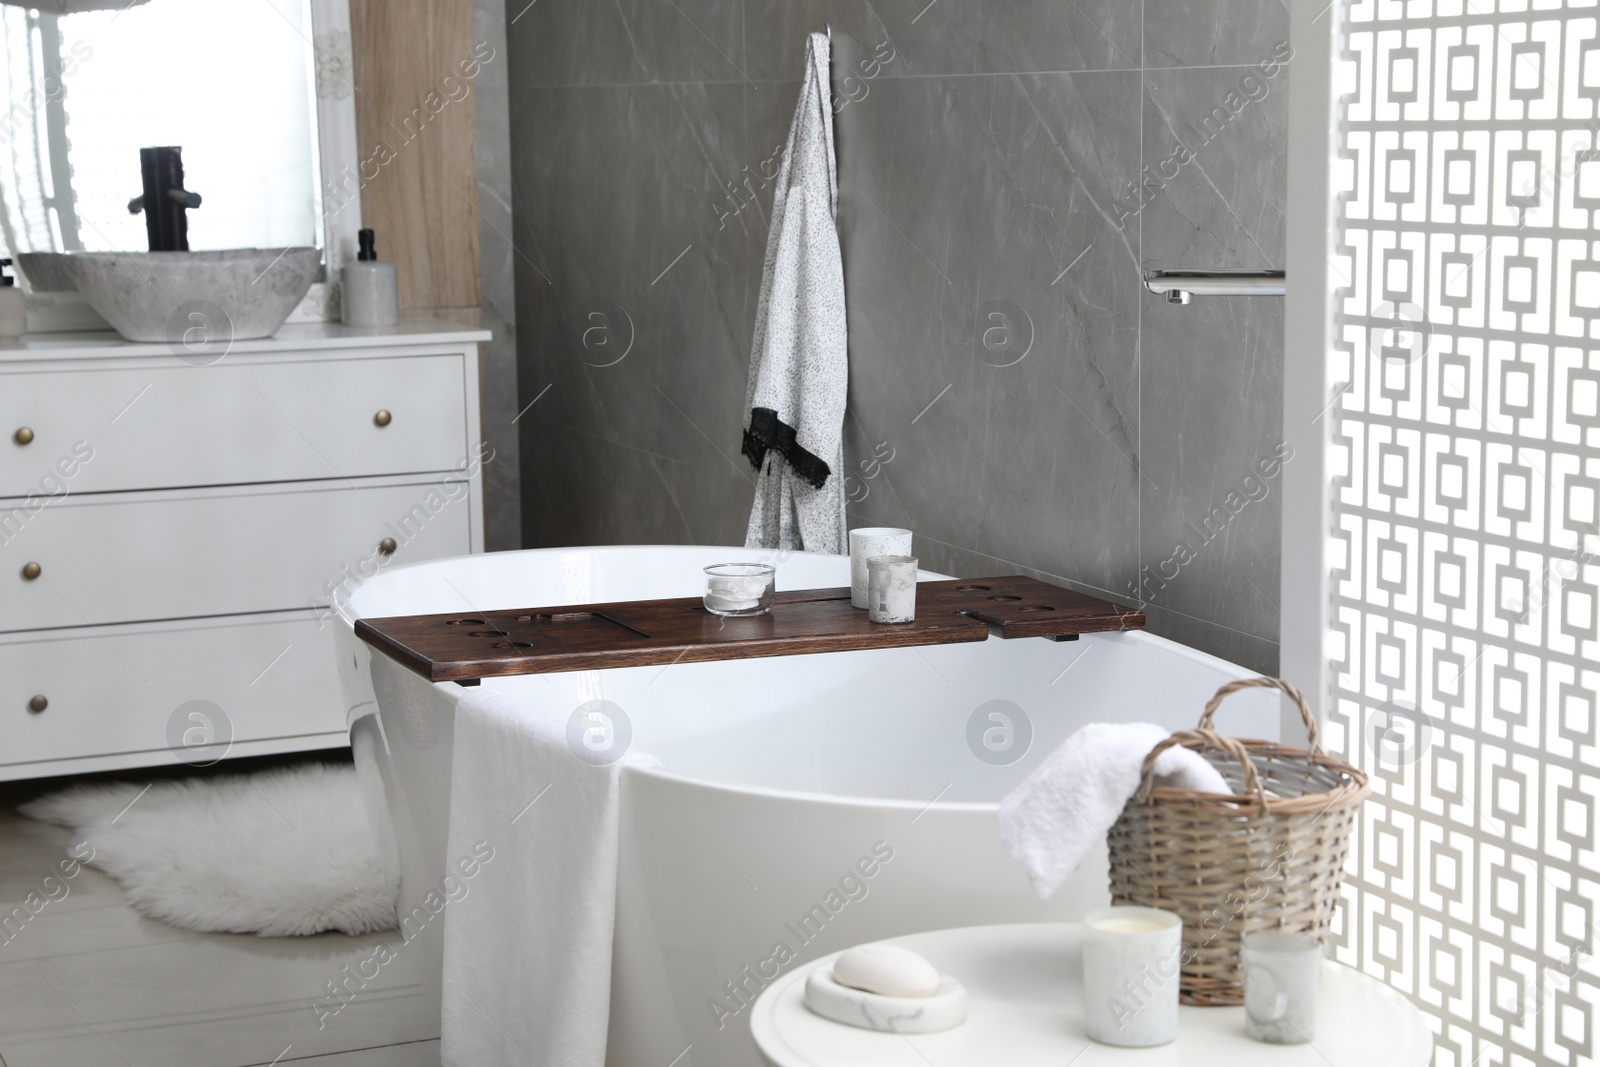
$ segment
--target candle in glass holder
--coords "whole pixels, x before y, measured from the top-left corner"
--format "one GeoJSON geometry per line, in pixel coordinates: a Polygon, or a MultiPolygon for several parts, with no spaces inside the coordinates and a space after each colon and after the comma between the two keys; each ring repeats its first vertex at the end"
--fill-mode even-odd
{"type": "Polygon", "coordinates": [[[1153,908],[1115,906],[1094,911],[1085,918],[1083,932],[1083,974],[1085,1021],[1089,1038],[1104,1044],[1128,1047],[1162,1045],[1174,1039],[1177,1033],[1182,944],[1182,920],[1174,913],[1153,908]]]}
{"type": "Polygon", "coordinates": [[[1310,935],[1266,932],[1243,936],[1241,943],[1241,961],[1245,988],[1246,1032],[1250,1038],[1268,1043],[1297,1044],[1311,1042],[1315,1031],[1315,1013],[1323,948],[1317,938],[1310,935]]]}
{"type": "Polygon", "coordinates": [[[899,555],[873,556],[867,560],[868,574],[868,603],[869,619],[876,623],[905,623],[914,621],[918,562],[915,557],[899,555]]]}

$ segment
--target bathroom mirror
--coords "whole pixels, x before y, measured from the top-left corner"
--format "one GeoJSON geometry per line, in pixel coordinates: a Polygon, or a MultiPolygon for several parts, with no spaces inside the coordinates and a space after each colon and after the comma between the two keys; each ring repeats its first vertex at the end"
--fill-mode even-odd
{"type": "Polygon", "coordinates": [[[0,241],[13,254],[31,301],[29,329],[71,329],[97,325],[54,256],[73,251],[145,251],[145,218],[128,207],[141,192],[139,149],[146,146],[181,145],[186,188],[201,195],[202,204],[188,212],[190,250],[311,245],[324,250],[323,273],[289,321],[337,318],[337,299],[327,282],[354,253],[360,210],[356,164],[354,94],[347,0],[31,0],[0,0],[0,42],[6,109],[0,116],[0,241]]]}

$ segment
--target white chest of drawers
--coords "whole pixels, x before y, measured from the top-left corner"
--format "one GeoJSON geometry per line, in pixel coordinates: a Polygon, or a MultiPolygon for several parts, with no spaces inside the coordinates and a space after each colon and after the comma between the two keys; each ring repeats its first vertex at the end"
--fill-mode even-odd
{"type": "Polygon", "coordinates": [[[482,466],[494,458],[479,446],[478,346],[489,333],[429,319],[380,330],[292,324],[268,340],[239,342],[215,364],[191,365],[163,345],[132,345],[104,335],[39,335],[0,345],[0,755],[0,780],[331,747],[347,743],[328,603],[331,594],[393,564],[482,551],[482,466]]]}

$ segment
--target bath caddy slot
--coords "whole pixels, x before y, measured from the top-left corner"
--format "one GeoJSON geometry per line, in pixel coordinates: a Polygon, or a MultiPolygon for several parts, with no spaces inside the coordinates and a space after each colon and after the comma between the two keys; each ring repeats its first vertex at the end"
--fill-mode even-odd
{"type": "Polygon", "coordinates": [[[982,641],[993,633],[1002,638],[1037,637],[1068,639],[1080,634],[1143,628],[1144,613],[1030,578],[1012,576],[919,583],[916,621],[891,625],[870,623],[865,612],[851,608],[849,588],[780,592],[769,615],[719,618],[706,612],[699,597],[675,599],[364,619],[356,621],[357,636],[403,665],[432,681],[470,682],[488,677],[982,641]]]}

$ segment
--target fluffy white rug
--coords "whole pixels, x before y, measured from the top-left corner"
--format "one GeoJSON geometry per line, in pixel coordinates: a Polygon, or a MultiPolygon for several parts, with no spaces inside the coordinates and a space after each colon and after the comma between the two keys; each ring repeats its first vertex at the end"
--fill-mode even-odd
{"type": "Polygon", "coordinates": [[[188,930],[282,936],[305,935],[331,930],[357,934],[395,927],[399,877],[396,857],[369,821],[354,769],[347,765],[308,764],[252,774],[157,782],[146,787],[135,783],[83,784],[41,797],[18,809],[27,817],[72,828],[77,839],[94,848],[91,864],[118,880],[134,909],[188,930]]]}

